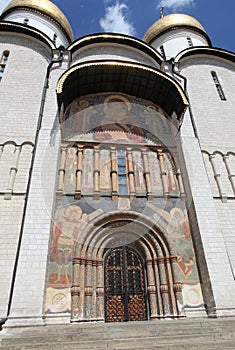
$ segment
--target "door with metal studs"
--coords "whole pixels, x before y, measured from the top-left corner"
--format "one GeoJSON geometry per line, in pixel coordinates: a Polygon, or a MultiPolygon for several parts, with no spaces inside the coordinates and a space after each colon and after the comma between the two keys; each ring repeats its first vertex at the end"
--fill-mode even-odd
{"type": "Polygon", "coordinates": [[[110,250],[106,256],[105,263],[105,322],[112,322],[139,321],[147,319],[147,304],[145,288],[145,284],[144,265],[140,255],[136,250],[129,246],[122,246],[114,249],[110,250]]]}

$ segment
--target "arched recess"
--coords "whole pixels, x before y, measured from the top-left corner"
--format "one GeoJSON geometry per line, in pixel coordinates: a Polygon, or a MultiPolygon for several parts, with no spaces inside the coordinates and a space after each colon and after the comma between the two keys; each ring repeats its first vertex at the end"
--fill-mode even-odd
{"type": "Polygon", "coordinates": [[[72,321],[105,321],[104,298],[104,258],[106,253],[113,248],[127,245],[140,252],[143,259],[146,276],[146,283],[147,297],[149,305],[149,319],[164,318],[168,317],[175,318],[184,316],[182,293],[182,285],[178,276],[178,265],[176,256],[165,236],[152,221],[143,215],[139,215],[133,212],[129,212],[125,214],[119,213],[107,214],[100,218],[84,231],[76,245],[75,254],[73,261],[73,282],[71,290],[72,302],[72,321]]]}

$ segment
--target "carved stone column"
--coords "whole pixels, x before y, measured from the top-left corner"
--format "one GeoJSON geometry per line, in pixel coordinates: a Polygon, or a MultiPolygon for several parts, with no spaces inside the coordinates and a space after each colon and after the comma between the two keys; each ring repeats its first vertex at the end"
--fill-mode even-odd
{"type": "Polygon", "coordinates": [[[76,179],[76,184],[75,195],[75,199],[80,199],[81,197],[81,184],[82,166],[82,162],[83,146],[78,146],[77,157],[77,162],[76,179]]]}
{"type": "Polygon", "coordinates": [[[97,316],[97,320],[104,320],[104,287],[103,283],[104,278],[103,273],[103,261],[101,260],[97,260],[97,285],[96,289],[97,301],[97,310],[96,314],[97,316]]]}
{"type": "Polygon", "coordinates": [[[78,286],[72,286],[71,289],[71,321],[73,322],[78,320],[79,309],[80,299],[80,287],[78,286]]]}
{"type": "Polygon", "coordinates": [[[227,202],[227,194],[224,192],[223,191],[220,179],[220,175],[217,171],[215,161],[215,155],[210,155],[209,157],[213,171],[214,177],[217,184],[217,187],[222,200],[222,202],[227,202]]]}
{"type": "Polygon", "coordinates": [[[136,199],[136,195],[134,179],[134,169],[133,165],[132,150],[131,148],[127,148],[127,153],[128,175],[129,183],[130,199],[136,199]]]}
{"type": "Polygon", "coordinates": [[[148,285],[147,289],[149,294],[150,306],[150,318],[153,319],[158,317],[157,303],[156,296],[156,288],[154,272],[153,267],[153,263],[152,259],[146,259],[147,273],[147,277],[148,285]]]}
{"type": "Polygon", "coordinates": [[[99,185],[100,170],[99,169],[99,148],[100,147],[96,146],[94,148],[94,193],[93,197],[96,201],[97,200],[100,198],[99,185]]]}
{"type": "Polygon", "coordinates": [[[85,304],[84,302],[85,308],[85,319],[88,320],[86,321],[91,320],[91,316],[92,300],[93,289],[92,286],[92,276],[93,278],[92,271],[92,260],[90,259],[86,259],[85,264],[86,273],[85,274],[86,279],[85,286],[85,304]]]}
{"type": "Polygon", "coordinates": [[[186,195],[183,182],[182,177],[182,175],[178,159],[177,154],[174,154],[174,161],[176,169],[176,177],[177,179],[180,192],[180,196],[182,200],[186,200],[186,195]]]}
{"type": "Polygon", "coordinates": [[[66,147],[61,147],[61,154],[60,167],[58,171],[58,183],[56,195],[58,199],[62,198],[63,194],[64,179],[65,173],[65,165],[66,161],[67,149],[66,147]]]}
{"type": "Polygon", "coordinates": [[[164,154],[161,149],[160,151],[159,149],[158,153],[158,157],[160,166],[161,176],[163,188],[163,194],[166,200],[169,200],[170,198],[167,179],[167,174],[165,169],[164,158],[164,154]]]}
{"type": "Polygon", "coordinates": [[[157,259],[155,259],[154,262],[155,282],[156,280],[156,292],[157,302],[158,310],[158,314],[160,317],[163,316],[164,312],[163,308],[163,304],[161,292],[160,287],[160,273],[159,271],[157,259]]]}
{"type": "Polygon", "coordinates": [[[112,200],[116,200],[118,197],[118,191],[117,174],[117,164],[116,149],[115,147],[111,147],[111,174],[112,192],[112,200]]]}
{"type": "Polygon", "coordinates": [[[80,306],[80,315],[79,313],[78,318],[80,321],[84,321],[85,317],[85,276],[86,278],[85,263],[86,263],[84,258],[80,258],[81,263],[80,268],[80,306]]]}
{"type": "Polygon", "coordinates": [[[163,311],[164,316],[166,316],[170,315],[171,311],[170,313],[169,293],[168,284],[166,274],[165,265],[165,261],[164,257],[159,257],[158,259],[158,263],[160,275],[160,289],[162,297],[163,303],[163,311]]]}
{"type": "Polygon", "coordinates": [[[81,289],[80,288],[80,258],[74,258],[73,263],[73,283],[71,289],[71,321],[77,321],[81,312],[80,293],[81,289]]]}
{"type": "Polygon", "coordinates": [[[151,200],[153,199],[152,188],[151,190],[150,173],[148,161],[147,151],[146,149],[142,149],[142,154],[144,170],[144,175],[146,184],[147,196],[148,199],[151,200]]]}
{"type": "Polygon", "coordinates": [[[10,175],[9,179],[8,186],[5,192],[4,199],[11,199],[13,191],[16,175],[18,170],[18,166],[21,149],[21,146],[16,146],[15,149],[15,155],[13,163],[10,169],[10,175]]]}
{"type": "Polygon", "coordinates": [[[177,305],[174,291],[173,287],[174,281],[173,283],[173,278],[171,266],[170,257],[165,257],[165,265],[167,273],[168,281],[168,292],[171,308],[170,307],[172,316],[177,316],[178,314],[177,305]]]}
{"type": "Polygon", "coordinates": [[[178,268],[179,270],[178,266],[177,257],[175,256],[170,257],[173,274],[173,285],[176,301],[177,299],[177,312],[179,316],[185,316],[184,309],[184,305],[182,291],[182,284],[179,279],[178,268]]]}
{"type": "Polygon", "coordinates": [[[4,148],[2,144],[0,147],[0,161],[3,153],[3,148],[4,148]]]}
{"type": "Polygon", "coordinates": [[[97,316],[96,315],[97,309],[97,294],[96,296],[97,288],[97,262],[96,260],[92,260],[92,286],[93,290],[91,304],[91,316],[92,320],[96,320],[97,316]]]}
{"type": "Polygon", "coordinates": [[[235,195],[235,174],[230,172],[232,171],[231,170],[229,164],[229,155],[224,155],[223,158],[224,163],[227,171],[228,177],[231,183],[232,188],[235,195]]]}

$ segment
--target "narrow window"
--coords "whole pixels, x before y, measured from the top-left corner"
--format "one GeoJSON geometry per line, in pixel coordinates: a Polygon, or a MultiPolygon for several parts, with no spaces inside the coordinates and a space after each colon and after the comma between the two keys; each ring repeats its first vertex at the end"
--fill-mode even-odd
{"type": "Polygon", "coordinates": [[[118,189],[119,195],[126,195],[128,194],[127,181],[127,176],[126,159],[126,155],[124,150],[118,150],[117,153],[117,161],[118,185],[118,189]]]}
{"type": "Polygon", "coordinates": [[[187,37],[187,40],[189,47],[193,47],[193,43],[191,38],[189,37],[187,37]]]}
{"type": "Polygon", "coordinates": [[[9,51],[4,51],[1,58],[0,65],[0,82],[2,79],[3,75],[8,59],[9,55],[9,51]]]}
{"type": "Polygon", "coordinates": [[[29,19],[27,18],[25,18],[23,23],[24,25],[28,25],[29,21],[29,19]]]}
{"type": "Polygon", "coordinates": [[[211,74],[215,84],[216,88],[221,100],[226,100],[226,98],[221,85],[220,83],[217,75],[216,72],[212,71],[211,70],[211,74]]]}
{"type": "Polygon", "coordinates": [[[56,44],[57,36],[58,35],[54,34],[53,39],[53,43],[56,44]]]}
{"type": "Polygon", "coordinates": [[[164,59],[166,59],[165,50],[164,51],[164,46],[162,46],[164,45],[160,46],[161,55],[162,55],[164,59]]]}

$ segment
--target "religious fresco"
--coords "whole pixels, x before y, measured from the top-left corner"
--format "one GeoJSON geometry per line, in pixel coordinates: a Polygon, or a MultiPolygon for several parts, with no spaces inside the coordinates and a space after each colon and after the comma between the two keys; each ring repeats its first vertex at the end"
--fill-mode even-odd
{"type": "Polygon", "coordinates": [[[159,226],[167,230],[167,235],[170,242],[174,249],[174,254],[176,254],[180,273],[182,279],[186,281],[190,281],[195,282],[198,278],[196,264],[196,260],[192,241],[189,223],[188,217],[186,209],[176,208],[178,207],[173,208],[168,211],[154,206],[152,204],[148,204],[149,207],[154,210],[153,218],[155,219],[159,226]]]}
{"type": "Polygon", "coordinates": [[[164,159],[165,167],[167,178],[167,182],[169,194],[172,196],[176,195],[179,193],[179,189],[177,179],[175,175],[175,172],[173,162],[171,157],[169,153],[165,153],[164,159]]]}
{"type": "Polygon", "coordinates": [[[77,151],[75,147],[69,147],[67,151],[66,164],[66,170],[64,180],[64,188],[66,188],[66,193],[74,193],[75,189],[76,178],[77,162],[77,151]]]}
{"type": "Polygon", "coordinates": [[[158,196],[163,196],[163,187],[161,178],[161,174],[159,162],[156,152],[148,152],[148,160],[150,175],[151,173],[150,179],[151,187],[153,195],[158,196]]]}
{"type": "Polygon", "coordinates": [[[64,140],[71,141],[84,141],[107,142],[150,144],[172,146],[174,145],[172,126],[167,115],[160,107],[155,105],[151,102],[134,97],[121,94],[108,93],[104,94],[87,95],[76,99],[67,107],[64,114],[62,132],[64,140]]]}
{"type": "Polygon", "coordinates": [[[51,237],[50,254],[48,266],[46,295],[45,302],[45,310],[47,314],[60,313],[71,313],[71,307],[72,262],[75,251],[76,244],[83,243],[82,234],[88,225],[92,228],[92,221],[100,217],[104,214],[123,212],[123,220],[125,220],[125,214],[130,210],[149,218],[164,234],[165,239],[171,248],[171,254],[177,257],[179,278],[183,285],[183,292],[185,304],[189,307],[200,307],[203,303],[195,255],[185,203],[181,201],[173,200],[168,202],[160,198],[156,198],[152,201],[148,201],[144,198],[137,198],[133,203],[127,198],[123,198],[113,201],[109,198],[100,198],[100,200],[86,199],[85,198],[75,202],[71,197],[57,201],[54,217],[54,222],[51,233],[51,237]]]}
{"type": "Polygon", "coordinates": [[[110,150],[108,149],[102,149],[100,152],[100,161],[99,165],[100,177],[100,184],[99,188],[101,193],[107,195],[111,195],[111,175],[110,177],[111,171],[111,165],[110,150]]]}
{"type": "Polygon", "coordinates": [[[146,187],[144,175],[144,169],[143,165],[142,154],[140,150],[137,150],[135,149],[132,154],[133,154],[133,162],[134,168],[135,184],[136,194],[139,195],[146,195],[146,187]]]}
{"type": "Polygon", "coordinates": [[[86,225],[95,217],[103,212],[101,208],[94,211],[90,211],[90,215],[86,213],[77,205],[69,205],[67,206],[59,206],[56,210],[54,216],[54,222],[51,235],[50,255],[50,259],[48,267],[48,274],[46,296],[46,312],[69,312],[71,307],[70,302],[70,289],[72,282],[72,261],[74,254],[75,245],[79,239],[82,232],[86,225]]]}

